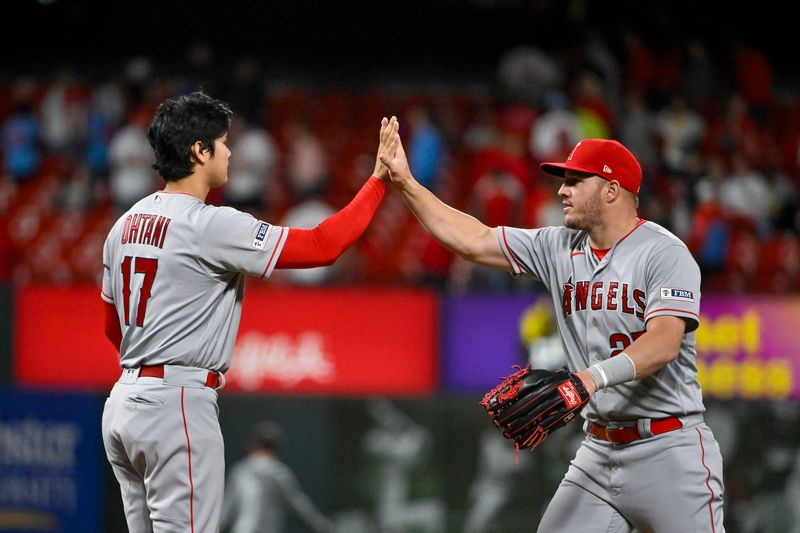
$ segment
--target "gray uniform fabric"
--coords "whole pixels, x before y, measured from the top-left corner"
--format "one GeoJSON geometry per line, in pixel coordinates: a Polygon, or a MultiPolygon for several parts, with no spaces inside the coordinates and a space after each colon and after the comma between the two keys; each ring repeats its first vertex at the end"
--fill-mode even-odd
{"type": "Polygon", "coordinates": [[[642,220],[632,231],[617,242],[600,261],[591,250],[586,232],[553,226],[533,230],[504,227],[497,228],[499,243],[517,275],[528,275],[541,281],[551,294],[569,369],[575,372],[620,353],[645,331],[646,320],[663,315],[679,316],[688,324],[677,359],[648,377],[597,392],[582,413],[583,418],[606,425],[634,423],[646,431],[649,420],[677,416],[685,423],[682,429],[624,445],[614,445],[587,437],[549,507],[539,531],[628,531],[632,523],[643,531],[722,531],[722,459],[710,429],[702,423],[703,401],[697,374],[694,330],[699,326],[700,270],[685,244],[661,226],[642,220]],[[689,514],[695,526],[686,530],[674,516],[689,514]],[[658,509],[665,511],[641,515],[627,509],[658,509]],[[631,489],[642,482],[651,488],[647,491],[631,489]],[[683,498],[674,497],[674,492],[682,490],[683,498]],[[618,491],[616,499],[608,496],[618,491]]]}
{"type": "Polygon", "coordinates": [[[122,375],[107,400],[103,415],[102,431],[106,454],[120,485],[128,525],[130,532],[217,532],[222,503],[224,484],[224,447],[218,419],[217,392],[205,385],[209,371],[222,373],[228,369],[240,319],[245,274],[267,278],[276,264],[289,230],[271,225],[231,208],[209,206],[191,195],[157,192],[139,201],[115,223],[106,240],[103,252],[104,273],[101,297],[116,308],[123,334],[120,348],[122,375]],[[139,377],[140,366],[165,365],[163,378],[139,377]]]}
{"type": "Polygon", "coordinates": [[[275,266],[288,233],[286,228],[261,222],[250,215],[231,208],[211,206],[190,195],[157,192],[141,200],[116,222],[106,240],[103,253],[104,272],[102,298],[116,306],[122,327],[121,366],[130,368],[142,365],[171,364],[197,367],[222,372],[228,369],[239,323],[246,273],[266,279],[275,266]],[[149,291],[143,290],[149,276],[141,271],[152,267],[151,259],[158,260],[149,291]],[[129,277],[122,274],[123,264],[128,256],[131,260],[129,277]],[[123,286],[126,276],[129,281],[128,287],[123,286]],[[143,297],[149,292],[149,297],[143,304],[143,297]]]}

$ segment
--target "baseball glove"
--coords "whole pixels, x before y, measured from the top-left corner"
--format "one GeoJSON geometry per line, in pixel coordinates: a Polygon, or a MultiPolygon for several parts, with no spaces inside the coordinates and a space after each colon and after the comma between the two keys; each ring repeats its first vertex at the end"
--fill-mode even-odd
{"type": "Polygon", "coordinates": [[[580,379],[574,374],[565,370],[552,371],[541,369],[522,368],[515,366],[517,370],[513,375],[504,378],[500,384],[486,394],[480,403],[486,410],[496,426],[501,429],[504,437],[514,441],[517,449],[534,448],[548,437],[550,433],[573,421],[589,399],[589,395],[580,379]]]}

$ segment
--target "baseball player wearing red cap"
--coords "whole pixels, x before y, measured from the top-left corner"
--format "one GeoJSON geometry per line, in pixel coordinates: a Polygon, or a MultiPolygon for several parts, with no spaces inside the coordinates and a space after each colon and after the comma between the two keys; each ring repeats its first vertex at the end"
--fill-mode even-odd
{"type": "MultiPolygon", "coordinates": [[[[245,273],[266,279],[275,268],[300,268],[331,265],[364,231],[385,194],[387,170],[377,161],[374,174],[347,206],[311,230],[275,226],[231,208],[206,205],[205,200],[211,188],[225,185],[230,151],[225,143],[233,115],[227,105],[200,92],[164,101],[157,109],[147,134],[155,154],[155,166],[166,182],[165,188],[145,197],[119,218],[110,231],[104,245],[102,298],[106,301],[106,335],[119,350],[122,375],[111,391],[103,412],[102,431],[106,455],[119,482],[129,532],[217,532],[225,477],[223,442],[218,419],[217,390],[222,387],[237,334],[244,291],[245,273]]],[[[396,119],[381,122],[379,154],[391,154],[398,141],[396,119]]]]}
{"type": "Polygon", "coordinates": [[[589,138],[577,144],[565,162],[543,163],[541,169],[564,179],[558,193],[563,205],[564,226],[527,229],[505,227],[489,228],[471,216],[447,206],[413,178],[401,143],[394,158],[380,158],[390,169],[391,180],[425,229],[443,245],[467,260],[539,279],[551,294],[569,368],[579,376],[591,398],[582,412],[586,436],[539,525],[540,532],[708,532],[723,532],[722,460],[718,444],[703,418],[704,407],[697,374],[694,330],[699,326],[700,271],[687,246],[664,228],[637,216],[638,196],[643,173],[635,157],[618,141],[589,138]]]}

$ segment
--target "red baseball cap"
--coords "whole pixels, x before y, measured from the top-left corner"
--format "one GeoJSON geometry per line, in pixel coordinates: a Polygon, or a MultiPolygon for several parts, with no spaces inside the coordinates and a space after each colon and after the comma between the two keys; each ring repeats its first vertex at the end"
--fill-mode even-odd
{"type": "Polygon", "coordinates": [[[638,196],[642,178],[642,169],[634,155],[618,141],[603,139],[585,139],[576,145],[564,163],[546,162],[540,164],[540,168],[544,171],[555,176],[564,177],[566,170],[588,173],[599,176],[607,180],[617,180],[622,187],[638,196]]]}

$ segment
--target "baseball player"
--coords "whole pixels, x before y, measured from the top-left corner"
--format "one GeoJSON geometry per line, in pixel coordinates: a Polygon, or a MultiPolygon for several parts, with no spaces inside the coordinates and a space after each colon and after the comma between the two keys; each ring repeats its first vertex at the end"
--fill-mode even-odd
{"type": "MultiPolygon", "coordinates": [[[[239,324],[246,273],[266,279],[275,268],[296,268],[329,265],[362,234],[385,194],[388,171],[377,160],[375,172],[347,206],[311,230],[275,226],[231,208],[204,204],[210,189],[226,184],[230,152],[225,141],[233,115],[227,105],[200,92],[164,101],[157,109],[147,135],[155,153],[155,166],[165,181],[165,188],[142,199],[121,216],[110,231],[104,244],[102,296],[106,303],[106,334],[119,351],[122,374],[106,402],[101,425],[105,450],[120,485],[128,527],[131,532],[212,532],[218,529],[225,480],[223,442],[218,419],[217,390],[223,386],[239,324]]],[[[379,154],[388,156],[398,142],[396,118],[381,122],[379,154]]]]}
{"type": "Polygon", "coordinates": [[[593,532],[723,532],[723,476],[720,449],[703,417],[704,408],[697,376],[694,330],[699,326],[700,270],[684,243],[661,226],[637,217],[638,194],[642,176],[640,164],[624,146],[614,140],[588,139],[578,143],[564,163],[542,163],[541,169],[564,179],[558,193],[562,201],[565,226],[534,229],[489,228],[471,216],[446,206],[412,177],[401,143],[394,158],[380,157],[389,168],[391,179],[424,228],[446,247],[467,260],[539,279],[551,293],[569,369],[577,374],[591,397],[582,414],[587,434],[540,523],[539,532],[593,532]]]}

